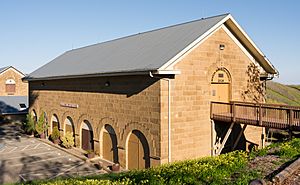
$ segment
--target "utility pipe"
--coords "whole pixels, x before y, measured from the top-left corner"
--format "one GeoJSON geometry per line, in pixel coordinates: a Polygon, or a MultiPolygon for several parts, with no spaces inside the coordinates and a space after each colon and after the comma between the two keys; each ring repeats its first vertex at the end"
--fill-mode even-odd
{"type": "Polygon", "coordinates": [[[168,163],[172,162],[171,161],[171,80],[167,78],[154,77],[151,71],[150,70],[149,74],[151,78],[156,78],[164,80],[168,82],[168,163]]]}

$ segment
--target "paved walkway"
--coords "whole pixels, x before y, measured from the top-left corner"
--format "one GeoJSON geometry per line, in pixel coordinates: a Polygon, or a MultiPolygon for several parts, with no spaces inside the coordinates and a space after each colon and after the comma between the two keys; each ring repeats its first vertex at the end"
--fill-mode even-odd
{"type": "Polygon", "coordinates": [[[39,139],[27,137],[26,135],[21,134],[19,127],[13,124],[0,124],[0,184],[7,183],[24,181],[28,181],[36,179],[50,179],[61,176],[68,176],[89,175],[103,173],[107,173],[103,170],[99,170],[89,163],[87,163],[82,160],[56,148],[46,143],[39,141],[39,139]]]}

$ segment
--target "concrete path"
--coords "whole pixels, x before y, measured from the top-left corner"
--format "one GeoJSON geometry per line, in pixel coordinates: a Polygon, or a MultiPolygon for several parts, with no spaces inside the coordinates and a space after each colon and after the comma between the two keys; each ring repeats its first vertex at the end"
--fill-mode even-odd
{"type": "Polygon", "coordinates": [[[76,157],[40,141],[35,138],[31,138],[21,134],[19,127],[13,124],[0,124],[0,184],[7,183],[25,181],[29,181],[37,179],[50,179],[61,176],[82,176],[102,173],[106,173],[105,171],[96,169],[92,164],[86,163],[82,160],[76,157]]]}

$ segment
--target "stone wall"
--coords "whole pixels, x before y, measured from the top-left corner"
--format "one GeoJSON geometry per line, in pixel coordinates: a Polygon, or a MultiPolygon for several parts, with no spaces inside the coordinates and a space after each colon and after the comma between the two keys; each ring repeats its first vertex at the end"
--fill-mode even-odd
{"type": "Polygon", "coordinates": [[[132,130],[138,130],[144,134],[150,147],[151,166],[159,165],[160,149],[160,134],[160,101],[159,97],[160,91],[160,82],[148,76],[123,76],[119,77],[111,77],[93,78],[75,79],[48,81],[38,81],[30,82],[30,112],[35,111],[39,117],[45,111],[49,123],[51,123],[51,116],[56,115],[63,130],[63,124],[68,116],[74,121],[75,129],[76,145],[80,148],[80,138],[82,122],[86,120],[92,125],[94,136],[94,141],[95,151],[101,154],[100,145],[101,140],[100,133],[103,127],[108,124],[113,128],[117,137],[119,158],[121,166],[126,167],[126,141],[132,130]],[[79,108],[70,108],[75,104],[79,108]]]}

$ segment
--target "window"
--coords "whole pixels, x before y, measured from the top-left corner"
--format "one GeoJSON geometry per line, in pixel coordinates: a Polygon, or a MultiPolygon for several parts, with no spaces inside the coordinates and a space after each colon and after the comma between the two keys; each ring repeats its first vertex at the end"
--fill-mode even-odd
{"type": "Polygon", "coordinates": [[[8,95],[13,95],[15,93],[16,89],[15,81],[13,79],[10,79],[6,80],[6,84],[5,82],[6,88],[6,93],[10,94],[8,95]]]}

